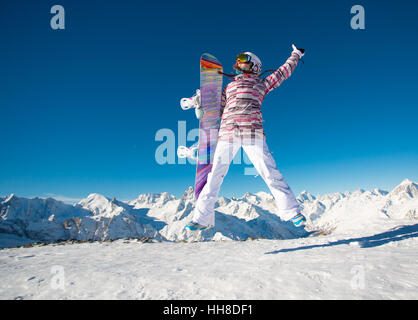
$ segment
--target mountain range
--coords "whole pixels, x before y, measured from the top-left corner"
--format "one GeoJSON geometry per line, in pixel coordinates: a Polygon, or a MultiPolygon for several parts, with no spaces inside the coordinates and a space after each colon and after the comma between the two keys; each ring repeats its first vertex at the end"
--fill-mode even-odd
{"type": "MultiPolygon", "coordinates": [[[[120,201],[114,198],[110,199],[94,192],[86,198],[72,205],[50,198],[38,198],[28,199],[11,194],[5,197],[0,197],[0,247],[9,247],[38,242],[52,242],[71,239],[80,240],[112,240],[122,238],[145,238],[154,241],[209,241],[263,239],[291,239],[301,237],[307,233],[299,228],[295,228],[292,223],[281,220],[277,213],[277,208],[271,193],[259,192],[255,194],[247,193],[240,198],[219,197],[215,206],[216,224],[214,228],[196,233],[185,228],[186,223],[191,220],[195,203],[193,187],[189,187],[179,199],[167,192],[159,193],[140,194],[136,199],[129,201],[120,201]]],[[[385,225],[385,221],[418,219],[418,185],[413,181],[406,179],[390,192],[379,189],[368,191],[360,189],[353,192],[338,193],[316,196],[304,191],[297,196],[303,213],[308,219],[307,230],[321,229],[336,232],[350,232],[360,229],[370,229],[380,225],[385,225]]]]}

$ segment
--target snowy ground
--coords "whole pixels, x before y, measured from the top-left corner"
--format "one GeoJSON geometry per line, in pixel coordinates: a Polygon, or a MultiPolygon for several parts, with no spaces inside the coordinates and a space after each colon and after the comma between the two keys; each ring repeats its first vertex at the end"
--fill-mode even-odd
{"type": "Polygon", "coordinates": [[[337,234],[312,238],[280,240],[230,241],[187,243],[160,242],[154,243],[144,243],[134,240],[39,246],[28,248],[10,248],[0,250],[0,299],[257,299],[418,299],[418,223],[413,221],[400,224],[388,223],[371,232],[337,234]]]}

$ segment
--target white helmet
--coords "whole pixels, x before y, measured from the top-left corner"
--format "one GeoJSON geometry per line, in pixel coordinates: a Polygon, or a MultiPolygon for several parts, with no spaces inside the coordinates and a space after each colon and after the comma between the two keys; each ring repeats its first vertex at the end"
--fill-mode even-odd
{"type": "Polygon", "coordinates": [[[262,64],[260,59],[254,54],[250,52],[245,52],[243,53],[247,55],[251,58],[250,59],[249,61],[253,63],[251,70],[255,73],[258,74],[260,74],[262,68],[262,64]]]}
{"type": "MultiPolygon", "coordinates": [[[[237,63],[238,61],[245,62],[251,62],[251,68],[249,71],[250,73],[254,73],[258,75],[260,74],[261,70],[261,60],[254,54],[250,52],[246,52],[239,54],[237,57],[237,63]]],[[[241,70],[235,63],[234,68],[240,73],[244,70],[241,70]]]]}

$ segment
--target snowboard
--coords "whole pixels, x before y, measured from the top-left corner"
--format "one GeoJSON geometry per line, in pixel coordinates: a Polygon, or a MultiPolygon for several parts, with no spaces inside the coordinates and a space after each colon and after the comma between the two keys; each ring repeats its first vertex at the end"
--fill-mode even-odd
{"type": "Polygon", "coordinates": [[[195,198],[198,199],[199,195],[206,183],[208,175],[212,168],[213,158],[217,143],[220,123],[220,116],[223,75],[218,72],[223,72],[222,64],[211,54],[205,53],[201,55],[200,64],[200,82],[201,106],[203,113],[199,121],[199,138],[197,148],[197,153],[195,185],[195,198]]]}

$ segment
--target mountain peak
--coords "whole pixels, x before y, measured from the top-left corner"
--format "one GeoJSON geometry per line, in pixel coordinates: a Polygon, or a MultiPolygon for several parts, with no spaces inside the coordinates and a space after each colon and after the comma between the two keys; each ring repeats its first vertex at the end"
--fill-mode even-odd
{"type": "Polygon", "coordinates": [[[418,196],[418,185],[412,181],[408,179],[404,179],[401,183],[390,192],[391,195],[398,195],[402,196],[403,195],[412,198],[418,196]]]}
{"type": "Polygon", "coordinates": [[[299,195],[297,198],[301,200],[302,200],[302,202],[307,200],[308,201],[312,201],[316,199],[317,198],[308,192],[309,191],[303,190],[299,195]]]}
{"type": "Polygon", "coordinates": [[[270,197],[271,195],[271,194],[264,191],[260,191],[255,194],[256,195],[262,197],[270,197]]]}
{"type": "Polygon", "coordinates": [[[119,214],[125,210],[123,204],[122,204],[114,198],[110,199],[100,194],[96,193],[92,193],[86,198],[81,200],[78,204],[83,208],[90,211],[95,215],[100,215],[108,217],[111,217],[119,214]]]}
{"type": "Polygon", "coordinates": [[[109,205],[111,202],[111,200],[104,196],[100,194],[96,193],[91,193],[93,194],[89,194],[88,197],[81,200],[80,200],[78,204],[79,204],[82,206],[88,207],[93,206],[101,206],[101,207],[109,205]]]}
{"type": "Polygon", "coordinates": [[[89,199],[96,198],[101,198],[99,199],[103,198],[107,198],[102,195],[98,193],[92,193],[90,194],[89,194],[87,198],[89,199]]]}
{"type": "Polygon", "coordinates": [[[414,182],[407,178],[406,178],[399,184],[402,185],[407,185],[414,184],[414,182]]]}
{"type": "Polygon", "coordinates": [[[144,205],[152,205],[150,206],[157,205],[162,205],[171,200],[175,200],[175,197],[167,192],[164,192],[160,193],[155,193],[139,194],[138,197],[134,200],[130,202],[140,206],[144,205]]]}
{"type": "Polygon", "coordinates": [[[373,193],[380,195],[383,195],[384,196],[388,194],[389,192],[386,191],[379,188],[375,188],[373,191],[373,193]]]}
{"type": "Polygon", "coordinates": [[[191,186],[189,186],[185,191],[181,197],[181,199],[185,200],[186,199],[193,200],[195,197],[195,192],[193,187],[191,186]]]}
{"type": "Polygon", "coordinates": [[[255,195],[251,194],[253,193],[247,192],[241,197],[244,199],[246,199],[255,195]]]}
{"type": "Polygon", "coordinates": [[[189,195],[194,193],[194,189],[193,186],[189,186],[185,191],[184,194],[185,194],[189,195]]]}

